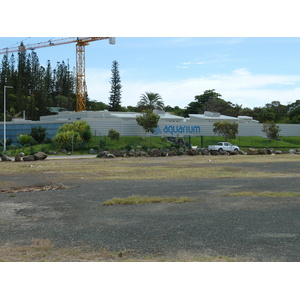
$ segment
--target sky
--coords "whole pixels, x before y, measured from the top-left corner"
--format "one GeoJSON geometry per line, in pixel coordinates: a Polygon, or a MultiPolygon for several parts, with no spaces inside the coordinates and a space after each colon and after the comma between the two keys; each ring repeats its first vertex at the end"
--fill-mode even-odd
{"type": "MultiPolygon", "coordinates": [[[[89,99],[108,103],[109,99],[112,61],[116,60],[119,64],[119,69],[122,87],[122,106],[136,105],[141,95],[146,92],[154,92],[161,95],[165,105],[185,107],[198,95],[202,94],[206,90],[213,89],[222,96],[224,100],[247,107],[261,107],[273,101],[279,101],[285,105],[300,99],[300,37],[134,37],[116,36],[116,44],[111,46],[107,40],[93,41],[86,48],[86,79],[89,99]]],[[[71,67],[76,67],[76,43],[36,49],[41,65],[46,65],[47,59],[51,61],[52,68],[55,68],[57,62],[69,62],[71,67]]],[[[58,39],[62,37],[0,37],[0,49],[19,45],[21,41],[26,45],[58,39]]]]}
{"type": "MultiPolygon", "coordinates": [[[[160,93],[165,105],[185,107],[206,90],[214,89],[225,100],[246,108],[261,107],[275,100],[285,105],[300,99],[300,43],[298,19],[298,3],[294,0],[286,0],[283,6],[281,1],[261,0],[244,1],[236,0],[195,1],[187,0],[183,3],[169,0],[162,1],[154,0],[149,3],[131,1],[109,1],[95,7],[95,2],[90,0],[70,6],[68,2],[53,0],[51,6],[33,12],[31,8],[40,6],[38,0],[30,0],[30,4],[18,0],[12,13],[10,4],[5,2],[2,8],[6,13],[0,18],[0,49],[19,45],[22,40],[27,45],[66,37],[89,36],[109,36],[116,37],[116,45],[110,45],[107,40],[93,41],[86,48],[86,80],[89,99],[109,103],[112,61],[116,60],[119,64],[119,69],[122,87],[122,106],[135,106],[144,92],[160,93]]],[[[71,67],[76,67],[76,48],[75,43],[66,45],[36,49],[41,65],[46,65],[48,59],[53,69],[59,61],[69,62],[71,67]]]]}

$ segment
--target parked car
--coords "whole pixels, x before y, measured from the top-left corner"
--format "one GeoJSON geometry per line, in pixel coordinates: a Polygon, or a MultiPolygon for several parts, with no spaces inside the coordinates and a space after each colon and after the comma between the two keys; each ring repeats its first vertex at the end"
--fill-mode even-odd
{"type": "Polygon", "coordinates": [[[219,142],[215,145],[209,145],[208,148],[209,151],[220,151],[218,152],[227,151],[240,151],[240,148],[236,145],[232,145],[231,143],[227,142],[219,142]]]}

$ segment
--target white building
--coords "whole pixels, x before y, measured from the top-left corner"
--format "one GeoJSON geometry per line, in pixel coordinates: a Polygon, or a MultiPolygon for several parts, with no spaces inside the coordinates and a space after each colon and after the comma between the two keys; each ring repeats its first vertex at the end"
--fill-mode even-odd
{"type": "MultiPolygon", "coordinates": [[[[220,113],[212,112],[206,112],[203,114],[192,114],[187,118],[177,116],[161,111],[153,111],[160,116],[159,122],[154,134],[152,135],[161,136],[213,136],[213,123],[224,120],[235,122],[239,124],[239,135],[244,136],[265,136],[262,131],[262,124],[259,123],[251,117],[245,116],[233,117],[221,115],[220,113]]],[[[109,130],[113,129],[120,133],[121,136],[140,136],[144,135],[143,128],[137,124],[136,117],[141,113],[131,112],[116,112],[104,110],[105,111],[93,111],[71,112],[60,112],[56,115],[47,116],[41,117],[41,121],[70,122],[70,121],[83,120],[87,121],[91,128],[94,135],[103,136],[107,135],[109,130]]],[[[297,126],[299,131],[300,126],[297,126]]]]}
{"type": "MultiPolygon", "coordinates": [[[[136,123],[136,117],[141,113],[131,112],[116,112],[104,110],[105,111],[90,111],[74,112],[66,111],[60,112],[56,115],[42,116],[39,121],[31,121],[25,120],[17,122],[7,122],[7,128],[10,133],[9,136],[14,137],[19,133],[29,134],[31,127],[36,126],[46,127],[51,133],[49,137],[53,137],[58,127],[66,123],[73,122],[79,120],[85,120],[91,127],[92,133],[97,136],[107,136],[109,130],[113,129],[120,133],[121,136],[144,136],[144,129],[136,123]]],[[[203,114],[190,114],[188,118],[181,117],[170,114],[163,111],[153,111],[160,116],[158,126],[155,131],[154,136],[172,136],[176,137],[191,136],[214,136],[213,127],[213,123],[225,120],[238,123],[238,136],[258,136],[267,137],[262,131],[263,125],[251,117],[245,116],[232,117],[223,115],[215,112],[206,112],[203,114]]],[[[279,124],[281,130],[280,133],[281,136],[300,136],[300,124],[279,124]]],[[[3,133],[2,129],[3,121],[0,125],[0,139],[3,133]]]]}

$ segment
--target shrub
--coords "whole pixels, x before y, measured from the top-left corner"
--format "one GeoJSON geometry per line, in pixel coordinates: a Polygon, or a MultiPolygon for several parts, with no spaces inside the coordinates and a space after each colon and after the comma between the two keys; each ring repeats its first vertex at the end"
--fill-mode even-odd
{"type": "Polygon", "coordinates": [[[34,143],[34,138],[33,140],[32,136],[28,135],[24,135],[20,134],[17,138],[18,143],[24,147],[27,146],[33,145],[34,143]]]}
{"type": "Polygon", "coordinates": [[[120,135],[116,130],[112,129],[110,129],[108,133],[108,137],[112,140],[119,140],[120,135]]]}
{"type": "Polygon", "coordinates": [[[46,137],[46,128],[44,128],[40,126],[36,126],[31,128],[31,133],[29,135],[39,144],[43,143],[46,137]]]}

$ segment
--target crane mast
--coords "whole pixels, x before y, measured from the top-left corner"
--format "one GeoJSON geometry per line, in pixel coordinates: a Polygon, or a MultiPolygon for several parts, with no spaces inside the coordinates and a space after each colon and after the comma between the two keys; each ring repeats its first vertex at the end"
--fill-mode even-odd
{"type": "Polygon", "coordinates": [[[55,40],[51,40],[44,42],[26,45],[1,49],[0,50],[0,54],[6,54],[14,52],[20,52],[28,50],[34,50],[40,48],[55,46],[72,43],[76,43],[76,111],[82,111],[86,110],[86,100],[87,92],[85,76],[85,46],[89,45],[89,42],[106,39],[109,39],[109,44],[115,44],[115,38],[107,37],[72,37],[67,38],[63,38],[55,40]]]}

